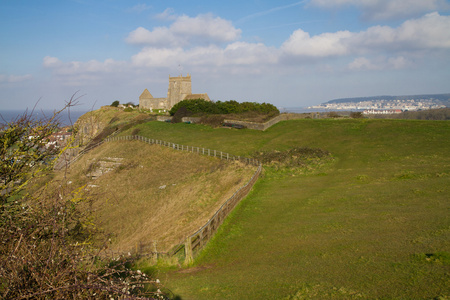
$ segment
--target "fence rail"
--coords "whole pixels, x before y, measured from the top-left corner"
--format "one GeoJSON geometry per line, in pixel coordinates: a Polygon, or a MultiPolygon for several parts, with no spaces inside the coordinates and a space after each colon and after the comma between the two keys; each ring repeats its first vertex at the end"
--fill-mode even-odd
{"type": "MultiPolygon", "coordinates": [[[[69,165],[76,161],[83,154],[105,142],[132,140],[137,140],[142,141],[148,144],[152,144],[159,145],[181,151],[191,152],[214,157],[224,160],[238,161],[258,167],[250,180],[242,187],[233,194],[215,213],[204,225],[193,234],[187,237],[185,242],[175,246],[171,252],[166,255],[172,256],[177,254],[184,248],[186,264],[193,261],[194,254],[204,247],[209,239],[213,236],[226,217],[234,208],[249,192],[257,180],[262,170],[262,164],[256,159],[232,155],[221,151],[198,147],[183,145],[145,137],[137,135],[129,136],[118,136],[109,137],[98,143],[82,151],[72,160],[67,164],[69,165]]],[[[155,246],[154,251],[150,251],[153,257],[158,257],[158,253],[155,246]]],[[[138,248],[144,248],[143,245],[138,248]]]]}
{"type": "Polygon", "coordinates": [[[142,141],[149,144],[154,144],[164,146],[176,150],[190,152],[219,158],[225,160],[231,160],[240,161],[250,165],[259,166],[260,162],[255,159],[232,155],[228,153],[221,151],[198,147],[178,144],[155,139],[152,139],[137,135],[132,135],[130,136],[109,137],[104,140],[105,142],[109,141],[132,140],[137,140],[142,141]]]}
{"type": "Polygon", "coordinates": [[[258,168],[252,177],[246,185],[242,187],[231,196],[216,212],[211,219],[196,232],[192,235],[187,238],[185,244],[185,262],[188,263],[193,260],[194,253],[198,252],[214,234],[218,228],[223,222],[226,217],[242,199],[246,196],[253,186],[257,180],[262,170],[262,166],[263,165],[259,164],[258,168]]]}

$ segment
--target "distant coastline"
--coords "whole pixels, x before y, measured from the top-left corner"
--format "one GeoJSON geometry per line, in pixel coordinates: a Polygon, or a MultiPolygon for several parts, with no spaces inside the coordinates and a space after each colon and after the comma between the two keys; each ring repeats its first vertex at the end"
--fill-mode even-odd
{"type": "Polygon", "coordinates": [[[332,110],[328,109],[315,108],[301,107],[278,107],[279,111],[282,113],[303,113],[322,112],[328,112],[332,110]]]}
{"type": "MultiPolygon", "coordinates": [[[[75,123],[79,117],[86,113],[88,111],[69,111],[64,111],[59,115],[59,119],[62,125],[65,126],[71,125],[75,123]]],[[[24,114],[25,110],[0,110],[0,123],[10,122],[14,120],[19,116],[24,114]]],[[[38,118],[48,118],[52,116],[54,111],[52,110],[35,110],[33,113],[33,117],[38,118]]],[[[27,113],[32,113],[29,109],[27,113]]]]}

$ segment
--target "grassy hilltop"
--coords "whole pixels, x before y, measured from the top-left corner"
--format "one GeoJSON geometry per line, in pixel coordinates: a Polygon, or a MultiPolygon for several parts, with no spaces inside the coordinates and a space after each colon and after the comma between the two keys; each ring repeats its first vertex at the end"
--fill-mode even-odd
{"type": "Polygon", "coordinates": [[[305,119],[281,122],[266,131],[215,129],[201,125],[152,122],[139,125],[122,134],[128,134],[137,128],[140,135],[182,144],[221,150],[237,155],[248,156],[258,152],[283,151],[296,147],[318,148],[329,151],[334,157],[334,161],[307,170],[300,168],[266,167],[264,177],[259,180],[251,193],[234,211],[190,269],[172,269],[159,274],[164,283],[183,299],[414,299],[445,299],[450,296],[450,220],[449,216],[450,150],[450,123],[442,121],[369,120],[365,119],[317,120],[305,119]]]}

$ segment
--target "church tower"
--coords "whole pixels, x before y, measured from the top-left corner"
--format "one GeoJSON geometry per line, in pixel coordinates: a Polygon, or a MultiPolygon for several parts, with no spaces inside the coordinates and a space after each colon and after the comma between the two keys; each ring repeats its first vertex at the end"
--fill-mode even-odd
{"type": "Polygon", "coordinates": [[[169,77],[169,84],[167,97],[168,107],[172,107],[176,104],[184,99],[188,95],[192,94],[191,77],[188,73],[186,77],[184,77],[181,75],[177,77],[169,77]]]}

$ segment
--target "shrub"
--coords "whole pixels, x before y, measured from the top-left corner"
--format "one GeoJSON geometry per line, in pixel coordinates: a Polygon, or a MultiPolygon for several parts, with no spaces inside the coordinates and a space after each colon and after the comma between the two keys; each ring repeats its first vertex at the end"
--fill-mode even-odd
{"type": "Polygon", "coordinates": [[[115,100],[115,102],[114,100],[110,106],[113,107],[119,107],[117,106],[121,103],[117,100],[115,100]]]}
{"type": "Polygon", "coordinates": [[[322,163],[333,159],[330,152],[322,149],[317,148],[301,147],[297,147],[284,151],[280,151],[258,152],[253,155],[254,158],[258,160],[262,163],[271,166],[294,168],[299,167],[304,167],[312,165],[317,165],[322,163]]]}
{"type": "Polygon", "coordinates": [[[333,112],[330,112],[327,114],[328,118],[337,118],[341,117],[337,112],[331,111],[333,112]]]}
{"type": "Polygon", "coordinates": [[[132,130],[131,135],[138,135],[140,131],[140,128],[136,128],[132,130]]]}
{"type": "Polygon", "coordinates": [[[218,127],[222,125],[224,121],[224,117],[221,115],[208,115],[206,116],[202,116],[199,122],[199,123],[207,125],[214,127],[218,127]]]}
{"type": "Polygon", "coordinates": [[[182,118],[187,116],[191,115],[191,112],[185,107],[183,106],[179,108],[173,116],[171,123],[178,123],[182,122],[182,118]]]}
{"type": "Polygon", "coordinates": [[[363,116],[362,112],[351,112],[350,115],[351,118],[363,118],[363,116]]]}
{"type": "Polygon", "coordinates": [[[238,114],[252,111],[264,114],[280,114],[279,110],[273,105],[268,103],[244,102],[240,103],[234,100],[227,101],[223,102],[221,101],[213,102],[200,99],[194,100],[184,100],[174,105],[170,111],[170,115],[174,115],[181,107],[184,107],[194,115],[197,114],[238,114]]]}
{"type": "MultiPolygon", "coordinates": [[[[34,121],[28,113],[12,122],[0,125],[0,168],[2,176],[0,186],[0,299],[99,299],[122,298],[133,299],[166,298],[157,291],[159,283],[150,279],[146,275],[128,268],[134,257],[124,257],[108,258],[104,253],[107,237],[103,237],[92,222],[90,206],[91,197],[84,188],[71,189],[67,182],[48,182],[41,188],[35,187],[32,193],[30,189],[31,183],[37,183],[36,179],[51,170],[57,153],[46,150],[44,143],[58,127],[57,112],[51,119],[34,121]]],[[[67,106],[73,106],[72,99],[67,106]]]]}

